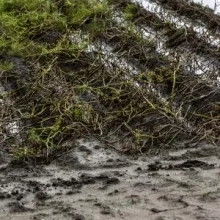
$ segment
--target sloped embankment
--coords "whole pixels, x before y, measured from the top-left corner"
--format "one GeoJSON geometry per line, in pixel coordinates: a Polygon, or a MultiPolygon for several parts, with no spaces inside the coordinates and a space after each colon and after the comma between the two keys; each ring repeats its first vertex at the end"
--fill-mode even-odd
{"type": "MultiPolygon", "coordinates": [[[[144,152],[164,146],[169,146],[183,137],[195,141],[205,139],[214,143],[218,143],[219,103],[219,47],[211,44],[187,27],[180,28],[166,20],[171,12],[164,10],[160,16],[135,3],[125,0],[98,3],[92,7],[87,1],[80,3],[63,2],[55,3],[49,2],[42,5],[36,2],[30,5],[18,3],[2,3],[2,33],[1,37],[2,45],[1,61],[2,69],[1,74],[2,82],[2,145],[10,142],[15,145],[14,154],[16,158],[45,158],[49,161],[57,152],[65,150],[66,142],[75,138],[83,136],[94,136],[110,143],[117,142],[127,151],[140,151],[144,152]],[[162,43],[162,48],[158,48],[158,42],[153,39],[144,37],[144,30],[148,28],[157,34],[162,43]],[[200,76],[197,73],[201,59],[211,65],[209,69],[200,69],[200,76]],[[196,57],[193,62],[187,61],[188,56],[196,57]],[[127,67],[133,65],[134,72],[127,67]],[[125,64],[120,66],[121,58],[125,64]],[[112,50],[107,55],[108,47],[112,50]],[[105,44],[107,47],[99,46],[105,44]]],[[[206,14],[208,9],[203,9],[206,14]]]]}
{"type": "Polygon", "coordinates": [[[30,219],[50,218],[52,214],[58,219],[98,219],[105,215],[112,219],[134,219],[134,212],[140,211],[139,220],[151,215],[153,219],[167,219],[170,215],[194,219],[220,216],[217,210],[219,187],[219,149],[220,118],[219,111],[220,107],[219,72],[220,61],[219,46],[219,16],[209,9],[187,1],[143,1],[143,5],[130,0],[88,1],[36,1],[19,0],[15,1],[1,1],[0,6],[0,130],[1,186],[0,195],[2,199],[0,216],[13,219],[18,212],[21,218],[28,213],[30,219]],[[88,207],[84,216],[76,213],[81,212],[88,207]],[[101,189],[104,194],[98,198],[101,189]],[[186,191],[194,192],[193,197],[186,191]],[[117,198],[120,204],[115,205],[117,198]],[[68,202],[64,201],[68,194],[68,202]],[[6,214],[10,212],[12,217],[6,214]]]}

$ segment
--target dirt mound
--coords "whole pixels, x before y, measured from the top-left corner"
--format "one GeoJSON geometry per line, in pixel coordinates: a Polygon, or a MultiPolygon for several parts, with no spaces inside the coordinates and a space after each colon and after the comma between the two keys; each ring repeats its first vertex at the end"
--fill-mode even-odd
{"type": "Polygon", "coordinates": [[[161,1],[149,2],[154,9],[128,0],[98,2],[92,5],[89,1],[64,1],[58,2],[50,1],[46,4],[35,1],[31,5],[21,0],[14,3],[3,2],[1,7],[2,28],[6,34],[0,36],[3,43],[0,59],[1,75],[1,94],[0,112],[2,120],[0,140],[13,154],[14,158],[18,160],[34,161],[34,163],[49,163],[62,153],[73,148],[67,144],[71,139],[85,136],[99,138],[110,146],[117,142],[117,149],[129,153],[144,153],[155,154],[159,152],[161,148],[168,147],[177,141],[188,139],[195,143],[202,140],[217,144],[219,140],[219,46],[217,33],[211,31],[212,27],[201,27],[194,17],[195,29],[192,25],[192,21],[178,15],[175,11],[191,10],[204,12],[204,16],[208,15],[218,20],[218,16],[207,9],[194,4],[182,1],[177,9],[175,1],[159,2],[161,1]],[[160,14],[153,11],[160,10],[160,14]]]}

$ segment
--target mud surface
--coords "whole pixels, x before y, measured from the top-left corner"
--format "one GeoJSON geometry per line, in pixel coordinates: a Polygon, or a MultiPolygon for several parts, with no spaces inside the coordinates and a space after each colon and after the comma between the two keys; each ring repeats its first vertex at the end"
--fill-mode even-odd
{"type": "Polygon", "coordinates": [[[80,139],[77,143],[75,148],[69,152],[61,156],[51,164],[47,166],[34,166],[24,163],[10,163],[10,160],[6,160],[1,163],[0,176],[0,219],[6,220],[13,219],[19,220],[28,219],[36,220],[57,219],[94,220],[105,219],[124,219],[128,220],[139,219],[166,220],[169,219],[220,219],[220,167],[220,152],[217,147],[203,143],[196,146],[191,146],[186,143],[178,146],[176,150],[162,151],[160,156],[150,157],[142,156],[138,158],[133,158],[129,156],[123,155],[114,149],[109,148],[97,141],[93,140],[84,140],[80,139]]]}

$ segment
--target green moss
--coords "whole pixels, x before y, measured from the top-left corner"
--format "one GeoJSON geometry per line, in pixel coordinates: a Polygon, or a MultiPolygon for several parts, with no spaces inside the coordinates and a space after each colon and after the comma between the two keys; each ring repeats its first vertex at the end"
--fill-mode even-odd
{"type": "Polygon", "coordinates": [[[98,17],[100,17],[106,15],[109,10],[108,11],[108,6],[107,1],[103,1],[101,2],[97,0],[88,1],[86,0],[78,0],[74,1],[65,1],[63,8],[63,12],[68,18],[69,25],[70,24],[74,26],[79,26],[84,24],[89,21],[98,17]]]}
{"type": "Polygon", "coordinates": [[[137,14],[139,10],[139,6],[135,4],[128,4],[124,10],[124,16],[126,20],[132,20],[137,14]]]}
{"type": "MultiPolygon", "coordinates": [[[[18,56],[26,57],[39,56],[53,52],[53,51],[62,50],[61,44],[48,51],[48,45],[39,45],[33,40],[49,31],[56,31],[65,36],[71,26],[78,27],[88,22],[88,32],[96,34],[105,28],[105,21],[102,19],[109,13],[107,1],[98,2],[98,0],[90,1],[64,1],[63,12],[61,12],[57,9],[56,5],[48,1],[43,0],[39,1],[36,0],[31,2],[31,3],[25,0],[17,0],[15,1],[1,1],[0,26],[1,35],[0,36],[0,48],[2,53],[6,53],[11,56],[18,56]]],[[[73,45],[69,44],[69,49],[77,49],[86,48],[87,44],[82,45],[73,45]]],[[[66,37],[65,41],[67,41],[66,37]]]]}
{"type": "Polygon", "coordinates": [[[0,72],[3,71],[8,71],[12,70],[14,66],[12,62],[8,61],[0,61],[0,72]]]}
{"type": "Polygon", "coordinates": [[[35,0],[31,1],[25,0],[10,0],[6,1],[2,0],[0,4],[1,7],[1,11],[4,12],[21,13],[33,11],[46,11],[50,10],[51,5],[50,5],[49,1],[45,0],[35,0]]]}

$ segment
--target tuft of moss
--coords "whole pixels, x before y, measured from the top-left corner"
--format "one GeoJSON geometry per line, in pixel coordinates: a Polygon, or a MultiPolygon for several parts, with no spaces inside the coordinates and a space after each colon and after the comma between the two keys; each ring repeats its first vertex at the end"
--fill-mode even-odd
{"type": "Polygon", "coordinates": [[[125,7],[124,12],[124,16],[126,20],[131,20],[136,17],[137,14],[139,10],[140,10],[138,5],[134,4],[129,4],[125,7]]]}

